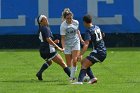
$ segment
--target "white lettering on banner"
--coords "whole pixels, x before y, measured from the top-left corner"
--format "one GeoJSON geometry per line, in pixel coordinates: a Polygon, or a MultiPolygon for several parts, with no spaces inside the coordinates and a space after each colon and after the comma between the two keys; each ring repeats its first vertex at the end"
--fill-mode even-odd
{"type": "Polygon", "coordinates": [[[91,0],[87,0],[87,5],[88,3],[87,7],[88,11],[87,9],[88,14],[91,14],[94,18],[95,19],[94,22],[96,24],[104,25],[117,24],[122,24],[122,15],[114,15],[114,17],[101,17],[103,18],[99,17],[98,16],[98,2],[102,2],[100,1],[105,2],[106,1],[107,4],[113,4],[114,2],[114,0],[91,0]]]}
{"type": "MultiPolygon", "coordinates": [[[[98,2],[103,1],[101,2],[106,1],[107,4],[113,4],[114,2],[114,0],[87,0],[87,10],[88,8],[87,12],[93,16],[94,14],[95,19],[94,17],[95,21],[93,21],[97,24],[105,25],[116,24],[122,24],[122,15],[115,15],[115,17],[107,17],[109,18],[104,17],[100,18],[102,17],[98,17],[98,2]]],[[[48,16],[50,24],[51,25],[60,25],[61,23],[61,18],[49,18],[49,10],[48,12],[49,8],[49,1],[47,0],[37,0],[39,1],[38,5],[39,7],[38,12],[39,10],[39,14],[46,14],[44,15],[48,16]]],[[[37,25],[37,22],[34,23],[37,25]]]]}
{"type": "MultiPolygon", "coordinates": [[[[61,23],[61,18],[49,18],[49,0],[38,0],[38,7],[39,5],[38,10],[39,15],[42,14],[46,15],[49,19],[49,24],[52,25],[60,25],[61,23]]],[[[37,21],[36,20],[38,19],[35,19],[35,25],[37,25],[37,21]]]]}
{"type": "Polygon", "coordinates": [[[0,19],[0,26],[26,26],[25,18],[24,14],[23,16],[18,16],[18,19],[0,19]]]}
{"type": "MultiPolygon", "coordinates": [[[[87,13],[91,14],[94,18],[95,19],[94,22],[96,24],[104,25],[117,24],[122,24],[122,15],[120,14],[114,14],[114,16],[112,17],[99,17],[98,14],[98,3],[101,2],[106,2],[106,4],[111,4],[115,3],[114,0],[87,0],[87,13]]],[[[26,26],[26,15],[17,15],[17,18],[13,19],[2,19],[2,10],[3,12],[2,8],[3,10],[2,5],[2,0],[0,0],[0,27],[3,26],[26,26]]],[[[42,14],[46,15],[49,19],[50,25],[60,25],[61,23],[61,18],[49,18],[49,0],[38,0],[38,14],[42,14]]],[[[134,0],[134,16],[140,23],[140,14],[139,10],[140,8],[139,3],[140,5],[140,0],[134,0]]],[[[37,26],[37,23],[35,19],[35,23],[37,26]]]]}
{"type": "Polygon", "coordinates": [[[25,26],[26,24],[25,20],[26,20],[24,15],[18,15],[18,19],[1,19],[2,15],[1,17],[2,13],[1,15],[2,12],[1,7],[2,5],[1,0],[0,1],[0,26],[25,26]]]}
{"type": "Polygon", "coordinates": [[[140,6],[139,3],[140,5],[140,0],[134,0],[134,15],[136,19],[140,22],[140,11],[139,8],[140,10],[140,6]]]}

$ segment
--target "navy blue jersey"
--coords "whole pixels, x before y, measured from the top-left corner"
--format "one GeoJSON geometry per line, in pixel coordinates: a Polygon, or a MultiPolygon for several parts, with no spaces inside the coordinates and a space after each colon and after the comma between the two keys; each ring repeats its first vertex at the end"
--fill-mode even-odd
{"type": "Polygon", "coordinates": [[[41,42],[45,42],[48,43],[46,39],[47,38],[51,37],[52,39],[53,36],[51,31],[49,27],[45,26],[41,26],[39,30],[40,31],[39,34],[39,40],[40,38],[41,42]]]}
{"type": "Polygon", "coordinates": [[[102,34],[99,27],[95,25],[91,27],[86,30],[85,35],[85,40],[87,40],[91,41],[91,42],[93,46],[94,51],[96,51],[98,53],[106,53],[106,49],[103,39],[102,34]]]}
{"type": "Polygon", "coordinates": [[[51,45],[47,42],[47,38],[51,38],[52,40],[53,36],[52,33],[49,27],[45,26],[41,26],[39,30],[39,38],[41,42],[40,46],[40,50],[45,51],[47,52],[45,53],[51,53],[55,52],[55,49],[53,45],[51,45]]]}

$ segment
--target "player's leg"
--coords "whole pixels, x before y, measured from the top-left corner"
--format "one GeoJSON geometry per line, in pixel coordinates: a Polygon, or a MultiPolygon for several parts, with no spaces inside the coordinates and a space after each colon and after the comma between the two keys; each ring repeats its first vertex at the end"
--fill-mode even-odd
{"type": "Polygon", "coordinates": [[[92,84],[97,82],[97,79],[94,75],[90,67],[87,68],[87,73],[90,78],[89,82],[87,83],[92,84]]]}
{"type": "Polygon", "coordinates": [[[71,47],[69,46],[65,46],[64,54],[65,54],[66,63],[69,68],[70,70],[71,68],[71,64],[72,58],[71,51],[71,47]]]}
{"type": "Polygon", "coordinates": [[[77,67],[77,57],[79,56],[80,50],[73,50],[72,53],[72,63],[71,74],[71,78],[75,78],[75,74],[77,67]]]}
{"type": "Polygon", "coordinates": [[[75,73],[77,69],[77,65],[78,57],[80,53],[80,43],[81,42],[77,43],[73,46],[71,50],[72,52],[72,63],[71,74],[71,78],[75,78],[75,73]]]}
{"type": "MultiPolygon", "coordinates": [[[[86,76],[84,77],[89,77],[90,79],[94,78],[93,72],[92,71],[90,67],[88,67],[86,71],[87,71],[86,76]]],[[[82,62],[85,62],[83,61],[81,61],[81,64],[82,66],[82,62]]]]}
{"type": "Polygon", "coordinates": [[[91,62],[86,58],[85,57],[82,61],[82,64],[80,72],[78,78],[78,82],[71,83],[74,84],[84,84],[82,83],[84,78],[85,77],[87,72],[87,68],[88,68],[93,65],[92,62],[91,62]]]}
{"type": "Polygon", "coordinates": [[[95,78],[95,77],[90,67],[88,67],[87,70],[87,74],[91,80],[92,79],[95,78]]]}
{"type": "Polygon", "coordinates": [[[82,60],[82,64],[80,72],[78,78],[78,82],[83,82],[83,80],[87,72],[87,68],[88,68],[94,64],[86,58],[82,60]]]}
{"type": "Polygon", "coordinates": [[[62,58],[58,53],[52,60],[56,63],[60,65],[64,70],[66,74],[70,77],[70,70],[67,66],[62,58]]]}
{"type": "Polygon", "coordinates": [[[69,68],[70,70],[71,68],[72,55],[70,54],[65,54],[66,63],[69,68]]]}
{"type": "MultiPolygon", "coordinates": [[[[94,64],[97,62],[103,62],[106,57],[106,53],[104,53],[104,52],[99,54],[94,52],[91,52],[89,56],[87,56],[88,61],[89,60],[94,64]]],[[[98,81],[97,80],[97,79],[93,74],[91,70],[92,69],[87,68],[87,72],[89,75],[91,80],[87,83],[92,84],[98,81]]]]}
{"type": "MultiPolygon", "coordinates": [[[[86,57],[88,60],[94,64],[100,61],[99,58],[100,60],[100,55],[98,53],[92,52],[91,52],[89,56],[86,57]]],[[[89,68],[91,67],[87,68],[87,73],[90,78],[90,81],[88,83],[92,84],[96,82],[97,82],[97,78],[93,75],[91,68],[89,68]]]]}
{"type": "MultiPolygon", "coordinates": [[[[91,72],[93,74],[90,67],[89,68],[87,68],[87,73],[86,73],[86,76],[84,77],[85,78],[85,80],[84,80],[86,82],[90,80],[87,80],[87,79],[92,79],[93,78],[93,75],[91,75],[91,72]],[[88,78],[86,79],[86,78],[88,78]]],[[[82,66],[82,62],[84,62],[84,61],[81,61],[81,66],[82,66]]]]}
{"type": "Polygon", "coordinates": [[[47,60],[52,57],[50,53],[47,52],[46,48],[42,47],[40,49],[40,56],[45,60],[47,61],[42,65],[40,69],[36,75],[39,81],[40,80],[44,80],[42,78],[42,74],[52,63],[52,61],[51,60],[47,60]]]}
{"type": "Polygon", "coordinates": [[[40,69],[36,75],[38,78],[38,80],[44,80],[42,78],[42,74],[52,63],[52,61],[48,61],[46,62],[42,65],[40,69]]]}

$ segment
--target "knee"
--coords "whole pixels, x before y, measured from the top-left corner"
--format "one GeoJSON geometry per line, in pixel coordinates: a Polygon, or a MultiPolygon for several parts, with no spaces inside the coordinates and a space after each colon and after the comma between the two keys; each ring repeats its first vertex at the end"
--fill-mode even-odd
{"type": "Polygon", "coordinates": [[[82,64],[81,69],[87,69],[87,68],[84,64],[83,66],[82,64]]]}
{"type": "Polygon", "coordinates": [[[58,64],[63,68],[67,67],[67,66],[63,60],[60,60],[58,64]]]}
{"type": "Polygon", "coordinates": [[[67,65],[68,64],[71,64],[71,60],[66,60],[67,65]]]}
{"type": "Polygon", "coordinates": [[[82,62],[81,67],[81,69],[87,69],[87,65],[86,67],[85,62],[82,62]]]}
{"type": "Polygon", "coordinates": [[[66,68],[68,66],[64,63],[63,63],[59,65],[63,68],[66,68]]]}
{"type": "Polygon", "coordinates": [[[52,61],[49,61],[47,62],[49,66],[52,64],[52,61]]]}
{"type": "Polygon", "coordinates": [[[78,59],[76,56],[74,59],[73,57],[73,62],[76,63],[78,59]]]}

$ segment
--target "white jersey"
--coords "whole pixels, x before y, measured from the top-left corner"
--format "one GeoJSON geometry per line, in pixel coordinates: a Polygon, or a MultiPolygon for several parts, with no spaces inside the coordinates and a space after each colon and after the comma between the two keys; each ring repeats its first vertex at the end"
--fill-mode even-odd
{"type": "Polygon", "coordinates": [[[79,26],[79,22],[76,20],[72,20],[72,24],[67,24],[66,21],[63,22],[60,27],[60,35],[65,35],[65,46],[73,46],[77,44],[78,43],[80,43],[80,40],[77,33],[79,26]]]}

